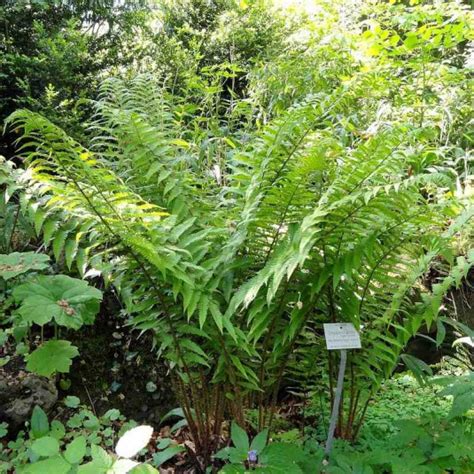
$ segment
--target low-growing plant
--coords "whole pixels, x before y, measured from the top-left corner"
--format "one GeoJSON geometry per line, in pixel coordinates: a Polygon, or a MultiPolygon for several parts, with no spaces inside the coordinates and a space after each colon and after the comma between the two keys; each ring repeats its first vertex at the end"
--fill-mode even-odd
{"type": "MultiPolygon", "coordinates": [[[[138,426],[133,422],[125,422],[125,418],[115,409],[109,410],[99,418],[86,408],[81,408],[64,423],[56,419],[49,421],[47,416],[41,408],[35,407],[31,419],[28,432],[20,432],[15,441],[10,441],[0,453],[0,472],[8,472],[12,471],[23,474],[67,473],[74,472],[86,474],[158,473],[150,464],[145,464],[132,460],[149,444],[153,431],[150,426],[138,426]]],[[[69,396],[64,403],[70,408],[78,408],[78,399],[69,396]]]]}
{"type": "Polygon", "coordinates": [[[14,285],[8,292],[7,302],[2,306],[11,313],[0,320],[2,324],[8,324],[2,346],[7,341],[9,334],[13,335],[17,342],[17,352],[25,356],[26,368],[34,373],[48,377],[56,373],[68,373],[73,359],[79,355],[78,349],[68,341],[59,339],[60,328],[77,330],[84,325],[92,324],[99,309],[103,292],[90,286],[87,282],[64,275],[40,275],[32,273],[49,269],[49,256],[32,252],[14,253],[0,255],[0,277],[6,282],[14,281],[14,285]],[[27,336],[34,325],[39,326],[41,331],[41,345],[29,354],[27,336]],[[51,323],[54,329],[54,339],[43,341],[44,327],[51,323]]]}
{"type": "Polygon", "coordinates": [[[230,474],[235,473],[257,472],[266,473],[278,473],[289,472],[297,474],[308,474],[315,471],[315,467],[321,463],[323,452],[321,451],[316,455],[304,450],[300,445],[280,442],[267,444],[268,436],[268,430],[264,430],[255,436],[251,443],[246,432],[235,423],[231,424],[231,440],[234,446],[223,448],[214,455],[215,459],[229,462],[218,472],[230,474]]]}

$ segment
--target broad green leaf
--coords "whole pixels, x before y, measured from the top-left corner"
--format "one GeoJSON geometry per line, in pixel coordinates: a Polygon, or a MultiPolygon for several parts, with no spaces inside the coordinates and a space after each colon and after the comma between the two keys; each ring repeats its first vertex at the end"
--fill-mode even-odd
{"type": "Polygon", "coordinates": [[[52,340],[45,343],[29,355],[27,359],[27,369],[39,375],[48,377],[56,372],[67,373],[69,371],[73,358],[79,355],[77,347],[71,345],[70,341],[62,340],[52,340]]]}
{"type": "Polygon", "coordinates": [[[15,253],[5,254],[0,254],[0,275],[3,279],[8,280],[28,271],[35,270],[43,270],[49,267],[49,257],[43,254],[39,254],[32,252],[26,252],[22,253],[16,252],[15,253]]]}
{"type": "Polygon", "coordinates": [[[78,436],[80,437],[75,438],[72,442],[68,444],[64,453],[64,456],[67,461],[72,464],[79,464],[85,456],[86,452],[86,439],[82,436],[78,436]]]}
{"type": "Polygon", "coordinates": [[[238,424],[233,421],[231,425],[231,438],[234,445],[239,451],[243,451],[248,452],[250,446],[249,439],[247,434],[238,424]]]}
{"type": "Polygon", "coordinates": [[[304,462],[307,455],[302,448],[296,445],[285,443],[273,443],[266,447],[259,458],[259,462],[273,469],[279,469],[283,472],[299,473],[303,472],[298,465],[299,462],[304,462]]]}
{"type": "Polygon", "coordinates": [[[449,414],[449,418],[454,418],[459,417],[463,415],[474,408],[474,392],[471,388],[471,390],[456,396],[454,396],[453,403],[449,414]]]}
{"type": "Polygon", "coordinates": [[[170,433],[174,433],[179,429],[185,426],[188,426],[188,422],[186,419],[182,419],[174,424],[170,429],[170,433]]]}
{"type": "Polygon", "coordinates": [[[51,457],[59,452],[59,445],[58,441],[54,438],[49,436],[45,436],[38,439],[32,444],[31,448],[38,456],[43,457],[51,457]]]}
{"type": "Polygon", "coordinates": [[[108,473],[109,467],[104,467],[100,462],[96,461],[93,461],[88,463],[81,465],[77,468],[77,473],[80,474],[104,474],[108,473]]]}
{"type": "Polygon", "coordinates": [[[99,309],[99,305],[102,298],[102,292],[90,286],[84,281],[61,275],[55,276],[39,276],[32,281],[22,284],[14,289],[13,294],[16,301],[20,303],[19,313],[26,322],[43,325],[54,319],[57,324],[78,330],[83,324],[92,324],[99,309]]]}
{"type": "MultiPolygon", "coordinates": [[[[71,465],[67,462],[59,455],[57,455],[48,459],[31,464],[24,467],[20,467],[17,472],[19,474],[61,474],[68,474],[71,469],[71,465]]],[[[94,474],[98,474],[97,470],[94,474]]]]}

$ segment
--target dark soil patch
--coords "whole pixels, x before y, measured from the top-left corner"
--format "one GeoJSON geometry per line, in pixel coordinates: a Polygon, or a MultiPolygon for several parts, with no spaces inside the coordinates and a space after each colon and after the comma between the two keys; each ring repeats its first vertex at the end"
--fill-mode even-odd
{"type": "Polygon", "coordinates": [[[152,349],[151,338],[145,335],[138,339],[137,332],[132,333],[132,329],[124,324],[124,320],[119,316],[119,309],[113,295],[106,294],[101,310],[94,325],[68,335],[71,342],[79,348],[80,357],[76,358],[68,376],[71,382],[71,387],[60,395],[77,395],[83,404],[91,405],[99,416],[111,408],[117,408],[128,418],[141,422],[149,422],[156,427],[161,417],[176,405],[171,389],[171,382],[164,364],[158,360],[155,353],[152,349]]]}

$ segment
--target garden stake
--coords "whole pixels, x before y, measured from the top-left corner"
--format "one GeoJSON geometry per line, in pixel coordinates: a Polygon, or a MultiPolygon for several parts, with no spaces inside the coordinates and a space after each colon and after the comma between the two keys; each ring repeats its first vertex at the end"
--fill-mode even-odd
{"type": "Polygon", "coordinates": [[[341,356],[340,363],[337,384],[336,389],[336,393],[332,410],[328,435],[325,450],[326,457],[330,452],[332,447],[339,409],[343,388],[344,376],[347,358],[347,350],[343,349],[339,352],[341,356]]]}

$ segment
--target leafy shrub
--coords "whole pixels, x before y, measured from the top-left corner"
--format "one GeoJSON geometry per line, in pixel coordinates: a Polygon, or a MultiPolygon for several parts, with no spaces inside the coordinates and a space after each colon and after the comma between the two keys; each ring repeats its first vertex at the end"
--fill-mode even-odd
{"type": "MultiPolygon", "coordinates": [[[[35,373],[48,377],[55,373],[68,373],[72,363],[72,359],[79,355],[77,348],[68,341],[58,339],[58,328],[63,327],[76,330],[87,324],[92,324],[99,309],[102,298],[102,292],[89,286],[87,282],[62,275],[33,275],[23,276],[28,272],[48,270],[49,256],[30,252],[15,252],[7,255],[0,255],[0,276],[5,282],[22,277],[23,282],[17,281],[11,292],[13,301],[6,304],[4,309],[10,309],[15,302],[19,307],[12,311],[10,317],[0,323],[4,324],[10,320],[11,326],[4,332],[5,338],[1,345],[5,344],[8,339],[9,334],[13,334],[18,344],[22,339],[26,340],[27,331],[34,325],[38,325],[43,329],[46,324],[53,323],[56,337],[44,343],[42,331],[41,345],[29,355],[27,346],[20,351],[27,361],[26,368],[35,373]]],[[[4,362],[8,363],[9,359],[4,362]]]]}

